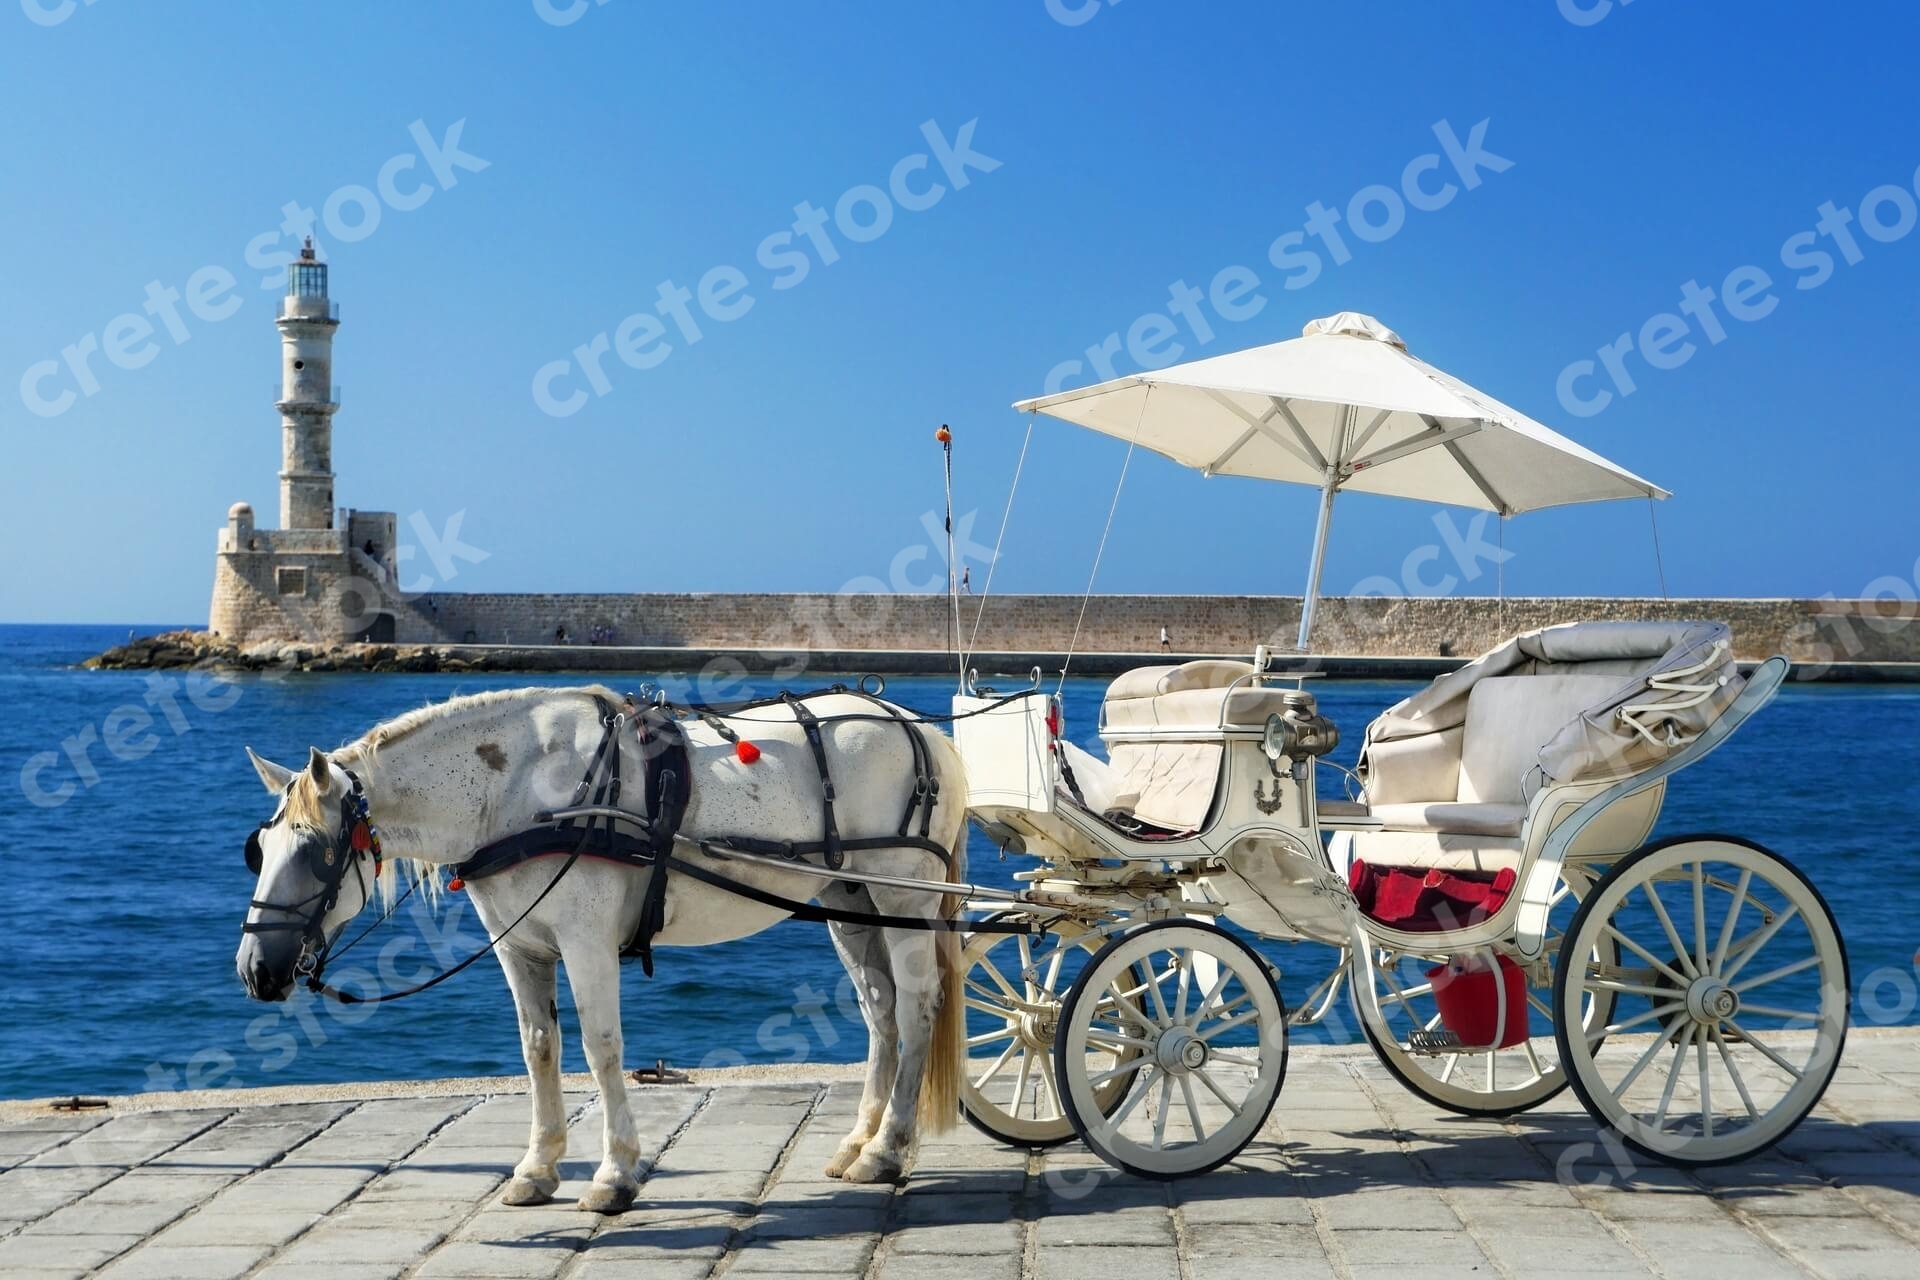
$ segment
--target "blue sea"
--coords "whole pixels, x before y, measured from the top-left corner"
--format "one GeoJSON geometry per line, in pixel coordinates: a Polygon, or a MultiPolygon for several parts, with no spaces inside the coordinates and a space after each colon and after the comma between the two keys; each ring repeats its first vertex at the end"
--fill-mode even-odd
{"type": "MultiPolygon", "coordinates": [[[[128,626],[0,626],[0,913],[0,1097],[521,1072],[513,1007],[497,967],[488,959],[425,995],[377,1008],[344,1009],[303,997],[278,1007],[247,1000],[231,963],[253,881],[241,862],[244,837],[271,810],[242,748],[296,763],[311,745],[336,746],[400,711],[460,694],[564,677],[445,675],[253,675],[202,688],[180,673],[88,672],[75,664],[129,635],[128,626]]],[[[1860,1021],[1913,1021],[1920,890],[1910,815],[1920,809],[1920,689],[1909,687],[1792,686],[1709,761],[1674,778],[1657,834],[1726,830],[1789,854],[1826,894],[1848,942],[1860,1021]]],[[[824,927],[791,922],[757,937],[701,951],[662,951],[654,979],[629,966],[624,999],[628,1065],[858,1060],[865,1042],[824,927]]],[[[341,963],[399,983],[419,978],[486,941],[459,894],[437,916],[402,914],[341,963]]],[[[1350,766],[1366,721],[1415,687],[1401,683],[1319,681],[1314,690],[1348,738],[1333,758],[1350,766]]],[[[1297,1001],[1325,973],[1326,951],[1261,943],[1284,968],[1287,999],[1297,1001]]],[[[1066,683],[1068,734],[1091,748],[1102,680],[1066,683]]],[[[944,709],[952,678],[894,678],[888,696],[921,709],[944,709]]],[[[970,854],[974,880],[1008,885],[1023,861],[1003,858],[976,833],[970,854]]],[[[567,1069],[585,1068],[575,1045],[567,1044],[567,1069]]],[[[651,677],[639,673],[607,682],[637,686],[651,677]]],[[[668,675],[658,680],[682,695],[688,686],[668,675]]]]}

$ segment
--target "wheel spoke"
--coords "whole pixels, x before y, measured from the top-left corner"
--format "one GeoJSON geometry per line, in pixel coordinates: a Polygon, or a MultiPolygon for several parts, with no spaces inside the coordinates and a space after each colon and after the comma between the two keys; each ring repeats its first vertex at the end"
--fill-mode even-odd
{"type": "Polygon", "coordinates": [[[1227,1094],[1204,1067],[1195,1070],[1195,1074],[1201,1081],[1229,1110],[1236,1119],[1241,1115],[1242,1107],[1227,1094]]]}
{"type": "Polygon", "coordinates": [[[1676,962],[1686,969],[1688,979],[1697,976],[1698,971],[1688,948],[1681,938],[1661,898],[1655,890],[1655,880],[1643,881],[1639,886],[1661,924],[1674,951],[1676,962]]]}
{"type": "Polygon", "coordinates": [[[1145,1069],[1145,1077],[1136,1087],[1134,1092],[1125,1102],[1109,1119],[1107,1123],[1116,1132],[1129,1115],[1134,1111],[1151,1090],[1156,1080],[1163,1074],[1158,1066],[1150,1063],[1145,1069]]]}
{"type": "Polygon", "coordinates": [[[1728,1028],[1745,1043],[1756,1049],[1797,1081],[1803,1078],[1805,1072],[1795,1067],[1771,1048],[1756,1038],[1730,1018],[1723,1020],[1728,1028]]]}
{"type": "MultiPolygon", "coordinates": [[[[1703,973],[1710,972],[1707,935],[1705,893],[1705,868],[1703,862],[1694,862],[1692,869],[1692,890],[1696,971],[1703,973]]],[[[1704,1071],[1704,1043],[1700,1050],[1704,1071]]]]}
{"type": "Polygon", "coordinates": [[[1166,976],[1156,970],[1145,985],[1150,995],[1158,1028],[1165,1029],[1172,1024],[1162,993],[1161,984],[1166,976]]]}
{"type": "Polygon", "coordinates": [[[1209,1041],[1229,1030],[1259,1018],[1261,1012],[1256,1008],[1205,1030],[1195,1030],[1198,1038],[1209,1041]]]}
{"type": "Polygon", "coordinates": [[[984,1091],[986,1085],[997,1076],[1016,1051],[1020,1049],[1020,1042],[1016,1039],[989,1067],[985,1073],[973,1082],[976,1091],[984,1091]]]}
{"type": "Polygon", "coordinates": [[[1709,1028],[1709,1034],[1715,1045],[1730,1077],[1750,1117],[1754,1119],[1760,1119],[1760,1113],[1754,1104],[1753,1100],[1721,1033],[1717,1027],[1709,1028]]]}
{"type": "Polygon", "coordinates": [[[1037,1096],[1036,1098],[1035,1119],[1053,1119],[1065,1113],[1054,1069],[1051,1054],[1043,1052],[1037,1055],[1042,1084],[1047,1092],[1051,1114],[1044,1117],[1040,1116],[1037,1096]]]}
{"type": "Polygon", "coordinates": [[[1260,1065],[1257,1059],[1238,1055],[1232,1051],[1215,1049],[1211,1051],[1209,1055],[1210,1060],[1257,1069],[1260,1065]]]}
{"type": "Polygon", "coordinates": [[[1025,1002],[1026,998],[1004,977],[989,955],[983,955],[978,962],[978,967],[986,972],[1000,989],[1011,999],[1017,1003],[1025,1002]]]}
{"type": "Polygon", "coordinates": [[[1635,953],[1673,980],[1680,987],[1686,987],[1690,981],[1688,977],[1676,971],[1609,923],[1603,926],[1603,931],[1635,953]]]}
{"type": "MultiPolygon", "coordinates": [[[[1026,1098],[1033,1057],[1031,1050],[1023,1048],[1020,1057],[1020,1065],[1016,1076],[1013,1099],[1013,1114],[1017,1117],[1020,1109],[1026,1098]]],[[[1037,1099],[1036,1101],[1036,1119],[1037,1117],[1037,1099]]]]}
{"type": "MultiPolygon", "coordinates": [[[[1653,1126],[1656,1133],[1663,1132],[1666,1126],[1668,1111],[1681,1073],[1684,1057],[1699,1029],[1699,1023],[1688,1023],[1677,1046],[1660,1101],[1653,1118],[1653,1126]]],[[[1661,1040],[1655,1044],[1665,1044],[1661,1040]]]]}
{"type": "Polygon", "coordinates": [[[1171,1107],[1172,1078],[1170,1074],[1163,1074],[1161,1081],[1161,1097],[1159,1105],[1155,1113],[1152,1144],[1153,1149],[1160,1150],[1164,1147],[1165,1130],[1171,1107]]]}
{"type": "Polygon", "coordinates": [[[1727,959],[1728,947],[1735,930],[1740,915],[1746,901],[1753,874],[1751,869],[1743,868],[1734,890],[1733,900],[1723,924],[1712,959],[1710,972],[1717,975],[1723,971],[1727,959]]]}
{"type": "Polygon", "coordinates": [[[977,1047],[996,1042],[1000,1040],[1014,1037],[1017,1033],[1010,1026],[1001,1029],[985,1033],[968,1038],[966,1043],[969,1048],[977,1047]]]}
{"type": "Polygon", "coordinates": [[[1086,1082],[1091,1086],[1097,1086],[1110,1080],[1127,1074],[1138,1069],[1138,1063],[1129,1062],[1086,1076],[1086,1082]]]}
{"type": "Polygon", "coordinates": [[[1188,1025],[1195,1026],[1206,1017],[1211,1006],[1234,976],[1233,971],[1223,965],[1220,974],[1196,1007],[1192,1018],[1188,1025]]]}
{"type": "Polygon", "coordinates": [[[1744,993],[1799,972],[1820,963],[1820,957],[1816,954],[1788,965],[1782,966],[1755,978],[1736,984],[1733,988],[1740,993],[1744,993]]]}
{"type": "Polygon", "coordinates": [[[1149,1040],[1131,1037],[1111,1032],[1095,1027],[1089,1027],[1086,1032],[1086,1038],[1090,1043],[1117,1053],[1142,1051],[1151,1044],[1149,1040]]]}
{"type": "Polygon", "coordinates": [[[1611,1035],[1617,1035],[1649,1021],[1684,1008],[1684,1002],[1675,1000],[1655,1007],[1624,1022],[1612,1024],[1587,1033],[1589,1045],[1611,1035]]]}
{"type": "Polygon", "coordinates": [[[1204,1125],[1190,1074],[1180,1078],[1186,1108],[1196,1142],[1204,1141],[1208,1132],[1204,1125]]]}
{"type": "Polygon", "coordinates": [[[1742,940],[1736,957],[1732,959],[1728,967],[1720,976],[1722,980],[1730,983],[1745,965],[1788,923],[1800,914],[1797,906],[1790,905],[1749,940],[1742,940]]]}
{"type": "Polygon", "coordinates": [[[1656,1034],[1648,1048],[1636,1062],[1632,1068],[1613,1089],[1615,1097],[1624,1100],[1624,1096],[1646,1068],[1666,1045],[1667,1039],[1682,1019],[1677,1017],[1670,1023],[1664,1024],[1660,1032],[1656,1034]]]}
{"type": "Polygon", "coordinates": [[[1700,1078],[1700,1105],[1704,1138],[1712,1139],[1713,1135],[1714,1114],[1712,1105],[1707,1050],[1707,1038],[1701,1029],[1696,1028],[1694,1037],[1697,1065],[1700,1078]]]}
{"type": "Polygon", "coordinates": [[[1804,1011],[1743,1002],[1740,1007],[1740,1013],[1805,1022],[1810,1024],[1818,1021],[1819,1016],[1818,1012],[1804,1011]]]}
{"type": "Polygon", "coordinates": [[[1645,996],[1651,998],[1670,997],[1680,993],[1674,988],[1650,986],[1603,978],[1589,978],[1585,984],[1588,988],[1626,994],[1645,996]]]}
{"type": "Polygon", "coordinates": [[[1193,954],[1191,950],[1183,955],[1175,955],[1178,974],[1174,1012],[1175,1022],[1180,1025],[1185,1025],[1187,1021],[1187,1002],[1191,981],[1193,954]]]}

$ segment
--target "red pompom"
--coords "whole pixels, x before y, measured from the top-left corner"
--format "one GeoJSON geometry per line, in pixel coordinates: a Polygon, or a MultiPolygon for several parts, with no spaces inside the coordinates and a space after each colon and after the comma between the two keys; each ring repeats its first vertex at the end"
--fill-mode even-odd
{"type": "Polygon", "coordinates": [[[350,844],[353,850],[358,853],[364,853],[370,850],[372,846],[372,836],[367,824],[363,822],[355,824],[350,833],[350,844]]]}
{"type": "Polygon", "coordinates": [[[943,444],[949,443],[952,438],[950,429],[944,424],[935,432],[936,440],[943,444]]]}
{"type": "Polygon", "coordinates": [[[450,891],[461,891],[464,887],[464,880],[458,877],[450,879],[447,886],[450,891]]]}
{"type": "Polygon", "coordinates": [[[741,763],[750,765],[759,760],[761,753],[760,749],[753,743],[745,740],[741,740],[736,743],[736,754],[741,763]]]}

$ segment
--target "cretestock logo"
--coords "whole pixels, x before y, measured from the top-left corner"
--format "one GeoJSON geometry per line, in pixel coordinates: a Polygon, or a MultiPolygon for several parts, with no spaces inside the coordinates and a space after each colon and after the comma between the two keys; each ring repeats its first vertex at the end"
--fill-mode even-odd
{"type": "MultiPolygon", "coordinates": [[[[949,188],[932,176],[935,164],[955,191],[970,185],[970,169],[983,175],[1000,167],[1001,162],[972,148],[977,118],[963,123],[949,141],[934,119],[920,125],[931,152],[910,153],[892,166],[886,189],[864,183],[845,190],[830,212],[805,200],[795,207],[792,228],[768,234],[756,247],[755,261],[772,275],[768,287],[777,293],[803,284],[817,264],[824,269],[841,260],[841,251],[828,229],[829,221],[847,243],[868,243],[881,237],[893,225],[895,206],[916,213],[931,209],[943,199],[949,188]]],[[[757,304],[747,274],[732,264],[719,264],[704,272],[692,291],[670,278],[658,284],[656,305],[630,314],[610,331],[600,332],[572,350],[572,360],[556,359],[541,366],[532,377],[532,396],[541,411],[552,417],[569,417],[589,403],[588,391],[577,387],[567,390],[560,383],[578,368],[596,398],[609,395],[614,385],[602,362],[610,352],[632,370],[655,369],[675,351],[665,321],[670,318],[680,341],[691,347],[706,335],[690,304],[696,301],[707,322],[724,323],[740,320],[757,304]]]]}
{"type": "Polygon", "coordinates": [[[27,18],[36,24],[45,27],[57,26],[67,21],[81,6],[91,7],[97,0],[20,0],[22,10],[27,18]]]}
{"type": "MultiPolygon", "coordinates": [[[[453,123],[437,141],[421,119],[408,127],[418,149],[393,156],[378,171],[373,188],[351,183],[336,189],[317,211],[293,201],[283,206],[280,227],[253,237],[243,251],[248,266],[264,271],[258,288],[266,291],[283,286],[282,269],[297,256],[286,245],[298,246],[311,235],[319,248],[319,228],[343,244],[364,240],[378,229],[385,208],[408,213],[426,204],[436,189],[451,189],[459,183],[458,171],[480,172],[491,163],[460,149],[464,118],[453,123]],[[429,182],[415,172],[422,159],[435,178],[429,182]]],[[[88,332],[60,350],[60,359],[41,360],[26,369],[18,385],[23,404],[36,415],[50,419],[65,413],[82,397],[97,396],[104,388],[92,358],[99,355],[118,370],[135,371],[153,362],[164,349],[154,340],[156,319],[176,347],[188,342],[193,334],[180,310],[182,291],[155,278],[145,287],[144,315],[130,311],[115,317],[97,332],[88,332]]],[[[212,323],[229,318],[241,308],[243,297],[234,295],[239,278],[218,264],[202,267],[187,279],[183,296],[189,313],[198,321],[212,323]]]]}

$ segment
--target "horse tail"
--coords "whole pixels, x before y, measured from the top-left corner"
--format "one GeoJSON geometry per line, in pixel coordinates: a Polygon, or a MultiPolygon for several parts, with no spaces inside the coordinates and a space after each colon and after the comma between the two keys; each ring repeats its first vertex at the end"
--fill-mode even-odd
{"type": "MultiPolygon", "coordinates": [[[[961,1078],[965,1068],[965,1016],[959,934],[944,930],[934,935],[941,992],[918,1100],[917,1125],[923,1132],[942,1133],[953,1128],[958,1116],[961,1078]]],[[[921,729],[931,749],[940,786],[942,842],[950,851],[948,882],[963,882],[966,874],[966,778],[959,753],[942,733],[921,729]]],[[[962,903],[961,894],[951,893],[941,895],[940,916],[949,921],[958,916],[962,903]]]]}

